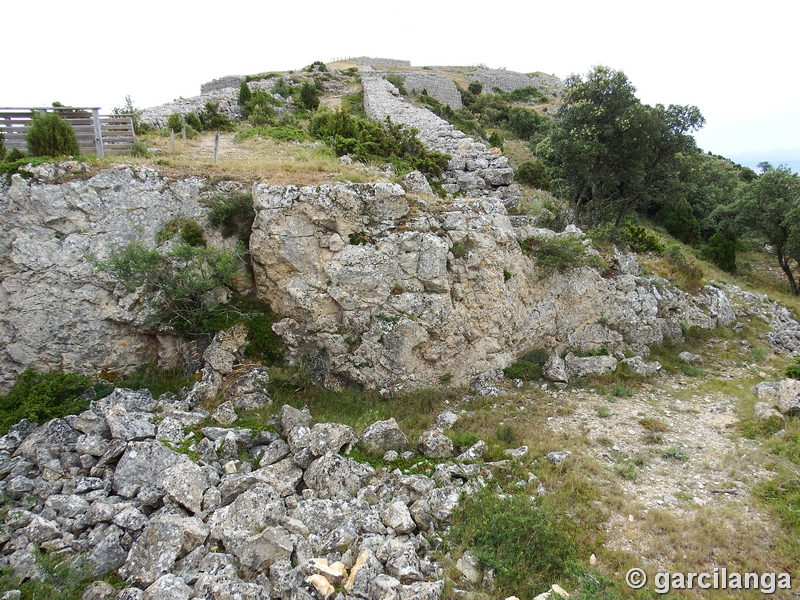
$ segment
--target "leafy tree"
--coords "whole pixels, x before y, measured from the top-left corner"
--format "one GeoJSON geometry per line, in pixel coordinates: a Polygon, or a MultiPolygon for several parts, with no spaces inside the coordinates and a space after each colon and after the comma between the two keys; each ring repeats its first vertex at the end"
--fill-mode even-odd
{"type": "Polygon", "coordinates": [[[736,240],[719,230],[711,236],[706,246],[703,250],[703,254],[706,259],[727,272],[732,273],[736,273],[736,240]]]}
{"type": "Polygon", "coordinates": [[[508,112],[508,128],[521,139],[528,140],[531,136],[540,131],[547,128],[549,121],[547,118],[541,116],[532,110],[519,107],[513,107],[508,112]]]}
{"type": "Polygon", "coordinates": [[[677,197],[666,202],[659,213],[659,220],[669,233],[677,239],[685,243],[690,244],[696,240],[699,228],[699,224],[694,215],[692,207],[684,197],[677,197]]]}
{"type": "Polygon", "coordinates": [[[81,155],[76,135],[71,125],[64,119],[60,117],[54,112],[41,114],[34,112],[32,123],[26,135],[26,140],[30,156],[63,156],[67,155],[76,156],[81,155]]]}
{"type": "Polygon", "coordinates": [[[141,109],[135,107],[130,95],[125,96],[125,105],[121,107],[116,107],[112,109],[112,114],[117,115],[131,115],[135,135],[139,135],[149,128],[146,124],[141,122],[141,115],[145,112],[141,109]]]}
{"type": "Polygon", "coordinates": [[[792,268],[792,260],[797,265],[800,260],[800,178],[787,167],[781,166],[775,168],[767,164],[764,171],[725,211],[728,222],[738,227],[739,231],[758,235],[770,246],[789,283],[793,295],[800,295],[797,283],[792,268]]]}
{"type": "Polygon", "coordinates": [[[317,90],[315,86],[307,82],[306,82],[301,86],[299,100],[301,106],[309,110],[317,109],[320,103],[319,96],[319,90],[317,90]]]}
{"type": "Polygon", "coordinates": [[[518,166],[515,175],[515,180],[521,183],[526,184],[539,189],[548,189],[551,183],[551,180],[546,167],[542,161],[537,160],[535,161],[524,161],[518,166]]]}
{"type": "Polygon", "coordinates": [[[698,109],[692,106],[643,105],[635,96],[635,89],[623,72],[599,65],[590,71],[586,79],[573,75],[566,82],[563,104],[557,114],[550,137],[548,158],[579,218],[589,222],[613,221],[618,229],[627,214],[644,208],[651,202],[660,203],[665,191],[675,184],[678,170],[676,156],[694,148],[694,140],[688,133],[703,127],[704,120],[698,109]]]}
{"type": "Polygon", "coordinates": [[[252,94],[247,82],[242,82],[240,86],[238,97],[238,102],[240,106],[245,106],[252,96],[252,94]]]}
{"type": "Polygon", "coordinates": [[[468,86],[468,91],[475,96],[479,96],[483,90],[483,85],[478,81],[472,81],[468,86]]]}

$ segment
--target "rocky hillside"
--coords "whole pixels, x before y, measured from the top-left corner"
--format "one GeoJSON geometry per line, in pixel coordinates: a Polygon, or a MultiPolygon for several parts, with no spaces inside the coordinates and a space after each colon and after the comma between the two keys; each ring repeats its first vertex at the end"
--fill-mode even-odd
{"type": "Polygon", "coordinates": [[[0,571],[9,600],[61,587],[86,600],[332,600],[413,600],[568,597],[558,583],[568,582],[574,598],[633,597],[623,583],[626,569],[711,571],[716,568],[797,573],[797,547],[786,532],[794,505],[782,495],[795,490],[800,387],[782,375],[790,357],[800,352],[800,326],[790,310],[764,295],[709,276],[705,285],[678,285],[667,278],[663,259],[597,244],[574,225],[553,232],[553,212],[520,210],[541,197],[514,182],[513,162],[497,148],[464,133],[397,88],[421,92],[456,110],[470,82],[507,93],[535,86],[547,107],[558,101],[560,80],[478,67],[414,68],[400,61],[361,58],[332,70],[222,78],[203,86],[201,96],[146,110],[142,121],[163,128],[170,115],[201,111],[210,100],[224,116],[241,118],[240,85],[270,95],[274,124],[222,135],[222,158],[212,163],[213,135],[178,141],[174,151],[162,131],[144,137],[153,150],[145,159],[37,164],[0,181],[0,391],[6,392],[27,368],[103,375],[103,385],[145,363],[185,366],[189,380],[181,390],[160,395],[119,387],[100,399],[86,389],[86,411],[38,425],[23,419],[0,438],[0,571]],[[234,280],[205,294],[217,303],[236,297],[269,304],[288,364],[260,365],[245,350],[254,336],[243,324],[188,341],[167,323],[154,324],[146,287],[128,287],[102,264],[132,243],[164,256],[189,239],[183,224],[198,223],[202,244],[244,259],[234,280]],[[298,125],[298,99],[275,90],[320,80],[322,105],[335,109],[358,101],[369,119],[413,126],[427,151],[447,154],[439,175],[396,172],[390,163],[335,156],[298,125]],[[211,217],[212,207],[238,197],[231,232],[211,217]]]}

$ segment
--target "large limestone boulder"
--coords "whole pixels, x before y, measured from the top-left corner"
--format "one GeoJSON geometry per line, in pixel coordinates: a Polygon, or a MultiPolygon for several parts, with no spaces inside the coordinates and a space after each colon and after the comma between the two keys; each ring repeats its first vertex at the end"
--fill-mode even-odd
{"type": "Polygon", "coordinates": [[[358,446],[367,453],[381,455],[390,450],[401,451],[407,447],[408,443],[407,438],[393,417],[387,420],[375,422],[367,427],[358,438],[358,446]]]}
{"type": "Polygon", "coordinates": [[[800,412],[800,381],[793,379],[786,379],[778,382],[763,382],[756,385],[753,390],[756,395],[759,399],[772,405],[783,414],[800,412]]]}

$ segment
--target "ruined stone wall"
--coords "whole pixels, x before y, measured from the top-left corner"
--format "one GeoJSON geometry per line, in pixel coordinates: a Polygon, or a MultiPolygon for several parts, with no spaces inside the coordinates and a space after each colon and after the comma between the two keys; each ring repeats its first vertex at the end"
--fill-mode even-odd
{"type": "Polygon", "coordinates": [[[429,95],[444,104],[448,105],[455,110],[463,106],[460,93],[454,83],[449,79],[441,74],[430,72],[412,72],[403,74],[405,81],[404,85],[408,92],[413,93],[417,93],[426,90],[429,95]]]}
{"type": "Polygon", "coordinates": [[[500,153],[487,148],[484,144],[475,141],[427,109],[413,106],[404,100],[394,86],[376,73],[362,72],[362,83],[364,94],[364,106],[368,116],[376,120],[383,120],[388,116],[392,121],[417,129],[419,139],[430,149],[449,154],[451,158],[443,179],[443,188],[450,193],[466,190],[478,194],[494,194],[515,203],[518,191],[509,187],[513,180],[513,171],[508,165],[508,159],[500,153]]]}

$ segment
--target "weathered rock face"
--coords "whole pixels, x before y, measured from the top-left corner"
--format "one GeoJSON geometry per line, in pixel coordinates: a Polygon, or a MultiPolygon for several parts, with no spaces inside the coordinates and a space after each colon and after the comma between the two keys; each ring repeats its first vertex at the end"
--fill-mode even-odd
{"type": "Polygon", "coordinates": [[[342,379],[377,388],[409,388],[434,385],[449,372],[455,385],[467,384],[477,374],[507,366],[517,356],[533,348],[595,350],[603,346],[612,352],[631,349],[646,357],[646,345],[681,336],[681,322],[709,328],[731,323],[735,317],[723,291],[709,286],[696,298],[628,272],[605,278],[587,267],[543,278],[534,261],[523,255],[517,239],[531,235],[556,235],[530,226],[513,226],[501,202],[486,197],[468,198],[434,208],[418,200],[413,205],[399,186],[388,184],[343,184],[300,188],[256,184],[253,189],[257,216],[251,238],[251,252],[258,291],[284,319],[275,325],[295,361],[310,355],[331,383],[342,379]]]}
{"type": "MultiPolygon", "coordinates": [[[[141,322],[138,297],[95,268],[91,258],[108,259],[111,253],[136,240],[154,248],[158,231],[175,217],[194,218],[201,222],[208,209],[199,203],[205,182],[196,178],[171,182],[151,169],[118,165],[88,177],[89,166],[77,162],[33,167],[31,180],[15,175],[9,184],[0,181],[0,263],[4,275],[0,287],[0,391],[6,388],[25,367],[96,373],[102,369],[121,370],[151,361],[167,348],[154,336],[136,331],[141,322]]],[[[162,341],[169,343],[169,336],[162,336],[162,341]]]]}

